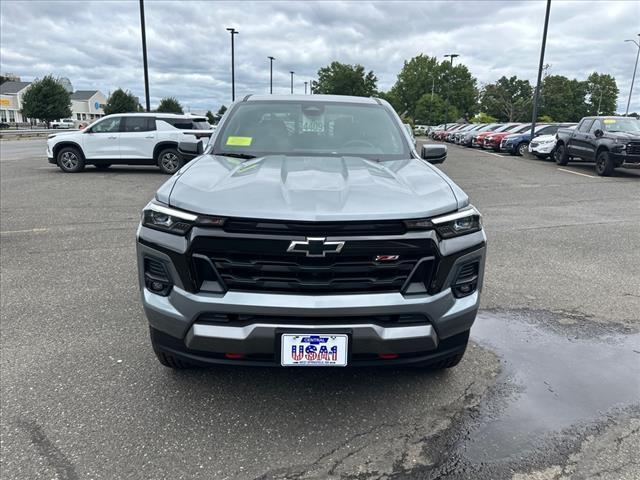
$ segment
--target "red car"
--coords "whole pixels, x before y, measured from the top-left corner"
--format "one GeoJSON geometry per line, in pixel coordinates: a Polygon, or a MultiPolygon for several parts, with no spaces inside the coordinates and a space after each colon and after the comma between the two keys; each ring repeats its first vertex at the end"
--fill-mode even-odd
{"type": "Polygon", "coordinates": [[[483,143],[483,148],[490,148],[497,152],[500,150],[500,144],[503,138],[513,133],[520,133],[525,131],[531,128],[531,124],[518,124],[501,132],[493,132],[489,135],[485,136],[483,143]]]}
{"type": "Polygon", "coordinates": [[[472,143],[472,147],[477,147],[484,148],[484,139],[489,135],[502,132],[521,124],[513,123],[506,123],[508,124],[503,124],[494,130],[492,131],[487,131],[481,132],[474,136],[472,143]]]}
{"type": "Polygon", "coordinates": [[[445,129],[435,131],[432,136],[434,140],[436,140],[443,141],[447,134],[462,127],[462,124],[451,124],[449,125],[448,125],[446,130],[443,130],[445,129]]]}

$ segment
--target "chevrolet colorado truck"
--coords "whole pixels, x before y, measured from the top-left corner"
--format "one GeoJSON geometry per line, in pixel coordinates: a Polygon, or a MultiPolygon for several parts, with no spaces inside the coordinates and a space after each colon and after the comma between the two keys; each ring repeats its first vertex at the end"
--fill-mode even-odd
{"type": "Polygon", "coordinates": [[[599,117],[584,117],[575,129],[564,128],[558,130],[555,151],[555,160],[558,165],[565,165],[572,160],[595,162],[596,173],[601,176],[609,176],[615,168],[625,167],[632,168],[640,168],[640,120],[630,117],[599,116],[599,117]]]}
{"type": "Polygon", "coordinates": [[[467,195],[433,164],[445,160],[446,145],[424,145],[418,153],[399,116],[388,103],[380,99],[329,95],[297,96],[247,96],[230,107],[206,147],[182,144],[179,149],[201,153],[160,187],[152,201],[143,210],[137,233],[137,257],[142,304],[149,322],[151,342],[160,364],[176,369],[217,364],[296,367],[331,366],[411,365],[439,368],[451,368],[462,359],[479,305],[484,270],[486,238],[478,211],[469,202],[467,195]]]}

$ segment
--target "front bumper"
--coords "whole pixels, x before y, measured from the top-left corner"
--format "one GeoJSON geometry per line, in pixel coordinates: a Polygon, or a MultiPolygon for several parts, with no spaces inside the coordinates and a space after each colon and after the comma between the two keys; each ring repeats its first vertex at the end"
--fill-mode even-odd
{"type": "MultiPolygon", "coordinates": [[[[465,334],[472,326],[479,306],[484,268],[486,236],[481,232],[440,242],[439,251],[443,258],[453,258],[442,290],[436,293],[413,295],[394,292],[322,295],[229,291],[222,293],[193,293],[176,283],[168,296],[159,296],[144,286],[144,272],[140,270],[140,283],[143,306],[155,339],[156,347],[196,364],[233,363],[279,366],[279,341],[281,334],[286,332],[345,333],[350,337],[350,365],[376,364],[381,354],[398,353],[397,363],[429,362],[456,348],[449,339],[465,334]],[[460,266],[478,260],[478,285],[475,293],[456,299],[450,286],[460,266]],[[403,315],[422,319],[408,323],[381,321],[382,317],[398,317],[403,315]],[[231,360],[224,355],[233,353],[243,359],[231,360]],[[212,320],[211,315],[226,317],[233,320],[212,320]]],[[[142,266],[145,257],[152,256],[166,263],[173,277],[178,278],[168,255],[148,244],[138,241],[138,263],[142,266]]]]}
{"type": "Polygon", "coordinates": [[[555,142],[549,142],[545,143],[539,143],[535,144],[530,142],[528,149],[530,153],[544,155],[549,155],[554,150],[555,146],[555,142]]]}

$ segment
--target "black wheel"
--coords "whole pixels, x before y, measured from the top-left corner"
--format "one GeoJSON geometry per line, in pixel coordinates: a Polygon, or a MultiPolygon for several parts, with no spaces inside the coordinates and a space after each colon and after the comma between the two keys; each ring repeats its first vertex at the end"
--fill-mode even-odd
{"type": "Polygon", "coordinates": [[[517,155],[521,156],[525,156],[528,150],[528,147],[529,143],[527,142],[521,142],[518,146],[516,151],[517,155]]]}
{"type": "Polygon", "coordinates": [[[84,158],[81,152],[75,147],[64,147],[57,153],[57,164],[61,170],[67,173],[76,173],[82,171],[85,166],[84,158]]]}
{"type": "Polygon", "coordinates": [[[160,349],[159,346],[154,339],[154,330],[150,328],[150,337],[152,346],[155,354],[159,362],[165,367],[177,370],[181,370],[193,368],[195,367],[193,365],[175,356],[160,349]]]}
{"type": "Polygon", "coordinates": [[[95,167],[96,169],[101,170],[106,170],[110,168],[111,166],[111,164],[96,164],[95,167]]]}
{"type": "Polygon", "coordinates": [[[605,151],[602,151],[598,153],[596,160],[596,173],[600,176],[610,176],[614,169],[615,168],[614,163],[610,157],[609,152],[605,151]]]}
{"type": "Polygon", "coordinates": [[[569,158],[568,153],[564,144],[561,144],[556,147],[554,158],[557,165],[564,166],[568,164],[569,158]]]}
{"type": "Polygon", "coordinates": [[[173,175],[182,167],[184,163],[182,158],[178,152],[175,148],[168,148],[161,151],[158,156],[158,165],[161,171],[166,174],[173,175]]]}

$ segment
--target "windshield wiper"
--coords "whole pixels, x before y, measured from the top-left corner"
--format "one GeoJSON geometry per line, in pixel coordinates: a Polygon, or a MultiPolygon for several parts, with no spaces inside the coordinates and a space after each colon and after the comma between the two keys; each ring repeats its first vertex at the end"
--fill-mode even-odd
{"type": "Polygon", "coordinates": [[[225,156],[230,157],[244,159],[253,159],[257,157],[254,155],[244,153],[232,152],[217,152],[219,153],[215,153],[215,155],[225,156]]]}

